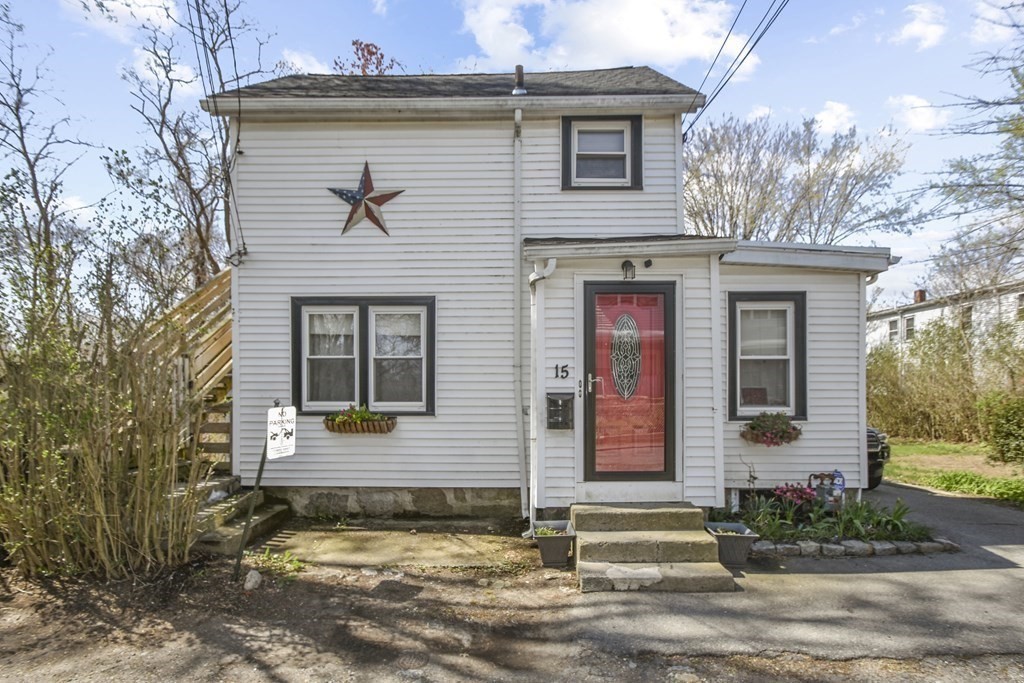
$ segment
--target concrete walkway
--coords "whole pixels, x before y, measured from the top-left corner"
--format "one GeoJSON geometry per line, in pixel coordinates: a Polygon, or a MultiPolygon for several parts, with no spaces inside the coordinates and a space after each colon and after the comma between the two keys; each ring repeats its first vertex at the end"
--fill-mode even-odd
{"type": "Polygon", "coordinates": [[[936,655],[1024,654],[1024,512],[985,502],[885,484],[865,498],[891,506],[900,497],[912,508],[911,518],[931,526],[936,534],[960,543],[963,553],[839,559],[785,558],[783,563],[750,566],[738,579],[740,593],[703,595],[593,594],[565,615],[561,637],[587,642],[593,647],[624,654],[645,650],[665,654],[755,654],[769,652],[795,652],[823,658],[885,657],[914,658],[936,655]]]}

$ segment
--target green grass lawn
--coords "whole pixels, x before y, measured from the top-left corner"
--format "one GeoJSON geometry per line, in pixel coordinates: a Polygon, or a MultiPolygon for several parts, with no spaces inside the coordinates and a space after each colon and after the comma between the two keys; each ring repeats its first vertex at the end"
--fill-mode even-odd
{"type": "Polygon", "coordinates": [[[943,442],[922,442],[893,439],[891,443],[892,449],[892,458],[885,471],[885,477],[889,480],[926,486],[941,490],[990,497],[1010,502],[1024,508],[1024,470],[1021,466],[988,461],[988,451],[980,444],[958,444],[943,442]]]}

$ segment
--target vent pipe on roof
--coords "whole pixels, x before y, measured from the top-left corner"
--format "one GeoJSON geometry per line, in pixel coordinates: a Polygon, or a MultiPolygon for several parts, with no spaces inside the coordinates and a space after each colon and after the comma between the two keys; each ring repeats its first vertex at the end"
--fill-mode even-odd
{"type": "Polygon", "coordinates": [[[927,293],[925,289],[918,289],[914,291],[913,301],[915,304],[925,303],[927,297],[927,293]]]}
{"type": "Polygon", "coordinates": [[[515,86],[512,92],[512,95],[523,95],[527,94],[524,84],[524,71],[522,65],[516,65],[515,72],[515,86]]]}

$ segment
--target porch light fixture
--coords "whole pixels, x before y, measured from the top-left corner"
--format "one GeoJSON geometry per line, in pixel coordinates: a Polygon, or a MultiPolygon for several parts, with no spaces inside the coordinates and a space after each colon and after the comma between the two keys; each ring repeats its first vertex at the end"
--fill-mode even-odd
{"type": "Polygon", "coordinates": [[[629,260],[624,260],[621,265],[624,280],[634,280],[636,276],[636,268],[633,262],[629,260]]]}

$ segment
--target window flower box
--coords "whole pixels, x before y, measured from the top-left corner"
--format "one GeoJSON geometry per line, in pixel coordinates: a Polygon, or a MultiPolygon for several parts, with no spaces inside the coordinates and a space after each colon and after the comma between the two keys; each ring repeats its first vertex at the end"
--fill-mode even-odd
{"type": "Polygon", "coordinates": [[[793,424],[791,418],[784,413],[778,413],[762,412],[745,425],[740,432],[740,436],[749,443],[759,444],[769,447],[791,443],[801,437],[802,429],[797,425],[793,424]]]}
{"type": "Polygon", "coordinates": [[[386,434],[394,430],[398,419],[369,411],[365,405],[360,407],[351,406],[341,411],[326,416],[323,421],[325,428],[333,433],[352,434],[386,434]]]}
{"type": "Polygon", "coordinates": [[[393,417],[357,423],[349,422],[337,422],[325,417],[324,420],[324,425],[327,430],[334,433],[351,434],[383,434],[390,433],[395,427],[397,423],[397,419],[393,417]]]}

